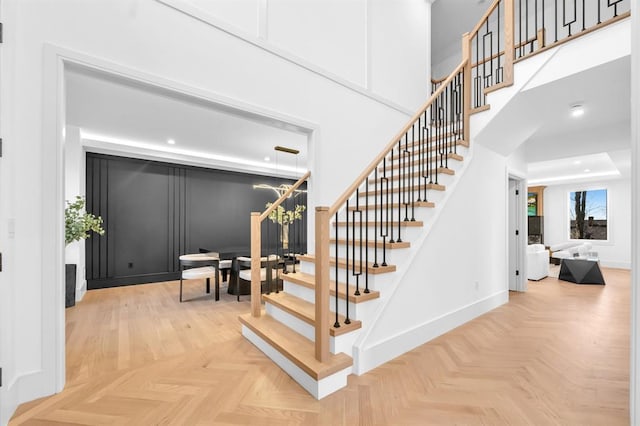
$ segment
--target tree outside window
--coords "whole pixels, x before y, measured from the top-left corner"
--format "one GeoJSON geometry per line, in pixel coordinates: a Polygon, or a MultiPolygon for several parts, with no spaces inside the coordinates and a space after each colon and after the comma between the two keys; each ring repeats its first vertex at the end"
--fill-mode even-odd
{"type": "Polygon", "coordinates": [[[607,193],[607,189],[599,189],[597,190],[577,191],[569,193],[570,223],[570,239],[603,240],[608,240],[607,193]]]}

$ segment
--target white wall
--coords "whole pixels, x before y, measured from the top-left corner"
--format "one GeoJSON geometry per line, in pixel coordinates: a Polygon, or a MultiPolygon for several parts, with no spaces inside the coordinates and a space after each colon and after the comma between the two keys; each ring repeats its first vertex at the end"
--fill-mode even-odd
{"type": "Polygon", "coordinates": [[[413,111],[426,100],[430,90],[430,54],[429,33],[431,17],[431,2],[427,0],[400,2],[389,0],[251,0],[239,1],[227,0],[214,2],[205,0],[160,0],[179,9],[191,12],[199,10],[210,16],[227,28],[240,30],[248,36],[259,37],[265,45],[288,57],[305,63],[354,85],[413,111]]]}
{"type": "MultiPolygon", "coordinates": [[[[6,422],[18,403],[59,391],[64,384],[64,338],[63,279],[64,247],[62,226],[64,203],[63,156],[64,92],[62,82],[64,61],[71,60],[185,92],[228,105],[239,106],[268,116],[287,117],[296,122],[310,123],[309,167],[312,173],[310,205],[331,204],[407,120],[405,111],[365,91],[352,87],[267,49],[259,43],[232,34],[154,0],[124,1],[59,1],[55,2],[2,0],[2,11],[5,18],[5,43],[3,47],[0,104],[5,152],[0,172],[0,233],[4,262],[0,290],[1,349],[4,382],[1,391],[0,423],[6,422]],[[9,234],[10,220],[15,220],[15,232],[9,234]],[[17,271],[30,271],[19,275],[19,285],[14,285],[17,271]]],[[[413,82],[412,68],[384,62],[402,77],[400,88],[411,85],[420,91],[428,73],[413,82]]],[[[395,88],[384,88],[385,80],[377,86],[381,92],[406,96],[395,88]]],[[[421,49],[428,56],[426,38],[421,49]]],[[[409,13],[409,5],[398,9],[409,13]]],[[[414,25],[413,15],[405,19],[414,25]]]]}
{"type": "Polygon", "coordinates": [[[399,284],[366,336],[357,345],[360,371],[366,371],[440,335],[508,301],[507,262],[507,179],[505,158],[479,145],[475,145],[472,158],[449,197],[440,214],[413,260],[412,266],[397,280],[399,284]]]}
{"type": "Polygon", "coordinates": [[[370,58],[368,66],[368,81],[373,92],[407,106],[413,111],[426,101],[431,92],[430,75],[431,45],[423,41],[430,40],[431,4],[429,0],[402,1],[376,0],[368,0],[369,16],[369,46],[370,58]]]}
{"type": "Polygon", "coordinates": [[[363,87],[366,86],[367,1],[363,0],[311,0],[306,1],[284,0],[267,0],[267,40],[277,46],[344,78],[349,81],[363,87]]]}
{"type": "Polygon", "coordinates": [[[597,181],[586,183],[548,186],[544,190],[544,237],[545,245],[553,245],[569,241],[568,229],[569,213],[569,203],[568,199],[570,191],[597,189],[607,189],[609,209],[608,213],[609,227],[609,241],[601,242],[594,240],[590,241],[593,245],[593,250],[598,252],[602,266],[625,268],[630,268],[631,256],[631,243],[629,230],[631,226],[631,183],[629,179],[616,179],[618,180],[597,181]]]}

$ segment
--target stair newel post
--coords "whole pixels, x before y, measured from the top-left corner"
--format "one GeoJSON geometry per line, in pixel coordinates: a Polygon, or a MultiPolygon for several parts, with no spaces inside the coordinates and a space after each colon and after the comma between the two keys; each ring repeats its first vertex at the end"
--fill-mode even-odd
{"type": "Polygon", "coordinates": [[[515,13],[514,0],[504,0],[504,30],[505,40],[504,69],[503,73],[504,75],[503,84],[508,85],[512,85],[514,80],[513,66],[515,53],[515,34],[514,27],[515,13]]]}
{"type": "Polygon", "coordinates": [[[261,281],[260,277],[261,239],[261,227],[260,212],[252,212],[251,215],[251,312],[253,317],[260,317],[261,313],[261,281]]]}
{"type": "MultiPolygon", "coordinates": [[[[463,133],[465,142],[470,143],[470,133],[469,122],[471,106],[471,57],[470,59],[471,50],[470,33],[464,33],[462,40],[462,60],[466,62],[463,73],[463,133]]],[[[506,60],[505,62],[505,68],[506,66],[506,60]]]]}
{"type": "Polygon", "coordinates": [[[315,356],[318,361],[325,362],[329,359],[329,302],[330,296],[329,291],[330,285],[329,278],[330,274],[329,251],[330,244],[329,237],[329,220],[330,216],[328,207],[316,207],[315,218],[315,277],[316,281],[315,290],[315,356]]]}

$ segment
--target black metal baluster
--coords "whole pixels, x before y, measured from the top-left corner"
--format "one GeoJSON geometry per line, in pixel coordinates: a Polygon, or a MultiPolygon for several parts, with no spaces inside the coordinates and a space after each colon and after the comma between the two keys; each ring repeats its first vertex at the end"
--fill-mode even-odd
{"type": "Polygon", "coordinates": [[[403,189],[404,177],[403,175],[405,171],[404,166],[406,162],[406,157],[402,151],[402,140],[398,140],[398,162],[400,167],[398,171],[398,222],[397,235],[396,242],[402,242],[401,237],[401,230],[400,226],[402,219],[401,220],[402,212],[402,206],[404,202],[404,195],[403,189]]]}
{"type": "MultiPolygon", "coordinates": [[[[412,144],[411,157],[410,155],[411,161],[411,202],[412,216],[411,221],[415,221],[415,158],[414,160],[415,146],[415,121],[412,127],[412,144]]],[[[418,129],[420,124],[421,116],[418,116],[418,129]]]]}
{"type": "MultiPolygon", "coordinates": [[[[356,189],[356,209],[352,218],[352,222],[354,227],[352,235],[354,240],[353,250],[354,268],[355,266],[355,261],[356,257],[355,248],[355,212],[358,212],[360,221],[359,226],[359,255],[360,267],[362,266],[362,212],[359,207],[359,189],[356,189]]],[[[354,293],[356,295],[360,295],[359,286],[359,275],[355,275],[355,271],[354,273],[356,280],[356,289],[354,293]]],[[[348,305],[348,298],[349,294],[347,292],[347,298],[346,302],[348,305]]],[[[360,274],[362,272],[360,268],[360,274]]]]}
{"type": "MultiPolygon", "coordinates": [[[[346,200],[346,216],[345,229],[346,233],[345,242],[345,278],[346,294],[349,295],[349,285],[350,271],[349,250],[350,246],[349,229],[350,231],[349,224],[349,200],[346,200]]],[[[336,296],[338,291],[338,287],[336,284],[336,296]]],[[[336,263],[338,262],[338,258],[336,258],[336,263]]],[[[353,234],[353,240],[355,237],[353,234]]],[[[337,310],[337,304],[336,307],[337,310]]]]}
{"type": "Polygon", "coordinates": [[[420,187],[422,168],[422,144],[425,142],[421,138],[421,129],[423,129],[423,125],[422,120],[423,115],[426,115],[426,108],[425,111],[419,116],[418,121],[418,163],[417,161],[418,170],[416,174],[417,182],[417,189],[418,197],[417,202],[421,202],[421,196],[420,187]]]}
{"type": "MultiPolygon", "coordinates": [[[[476,86],[474,91],[476,99],[475,100],[474,106],[477,107],[481,106],[480,95],[480,90],[479,85],[481,77],[479,75],[480,71],[479,62],[479,36],[480,35],[476,34],[476,64],[475,71],[476,69],[475,86],[476,86]]],[[[437,116],[437,108],[435,113],[437,116]]]]}
{"type": "Polygon", "coordinates": [[[534,0],[534,28],[532,40],[531,44],[531,48],[530,52],[533,52],[535,40],[537,40],[538,22],[538,0],[534,0]]]}
{"type": "MultiPolygon", "coordinates": [[[[339,310],[338,302],[339,292],[339,288],[338,284],[339,280],[339,267],[338,263],[339,255],[339,225],[338,214],[336,211],[335,218],[335,317],[334,328],[339,328],[340,326],[338,314],[339,310]]],[[[348,216],[348,206],[347,208],[347,218],[348,216]]]]}
{"type": "Polygon", "coordinates": [[[403,151],[403,155],[405,159],[405,172],[404,170],[405,178],[403,196],[403,202],[405,211],[404,214],[404,221],[408,221],[408,209],[409,203],[408,199],[410,195],[409,193],[410,189],[410,185],[409,181],[410,177],[410,164],[412,160],[409,155],[408,146],[408,131],[405,134],[405,147],[403,151]]]}
{"type": "Polygon", "coordinates": [[[558,42],[558,0],[555,0],[555,28],[554,26],[555,32],[555,42],[558,42]]]}
{"type": "Polygon", "coordinates": [[[545,0],[542,0],[542,8],[541,19],[542,25],[541,29],[543,30],[543,35],[542,46],[539,46],[540,48],[543,47],[546,43],[546,34],[545,15],[545,0]]]}
{"type": "MultiPolygon", "coordinates": [[[[390,194],[389,187],[389,181],[387,181],[387,215],[386,219],[387,223],[387,229],[388,231],[390,226],[390,236],[389,243],[394,243],[393,214],[393,205],[392,207],[393,194],[390,194]],[[389,199],[391,195],[391,200],[389,199]]],[[[390,173],[390,181],[392,184],[393,180],[393,175],[394,169],[396,165],[394,162],[394,158],[393,154],[394,150],[392,148],[391,152],[390,164],[391,162],[390,173]]]]}
{"type": "MultiPolygon", "coordinates": [[[[378,195],[374,190],[374,262],[373,267],[376,268],[378,267],[378,249],[377,245],[378,212],[379,210],[381,217],[380,223],[382,223],[382,180],[380,180],[380,190],[378,195]],[[380,202],[379,209],[377,202],[380,198],[380,202]]],[[[378,184],[378,167],[376,167],[374,171],[374,188],[377,188],[378,184]]],[[[367,189],[366,194],[370,193],[367,189]]]]}
{"type": "Polygon", "coordinates": [[[524,34],[524,39],[525,43],[530,40],[529,39],[529,0],[524,0],[524,23],[525,27],[524,34]]]}
{"type": "Polygon", "coordinates": [[[586,25],[585,14],[585,0],[582,0],[582,21],[583,19],[582,31],[585,31],[586,28],[585,23],[586,25]]]}
{"type": "Polygon", "coordinates": [[[518,44],[516,49],[518,53],[518,57],[522,57],[522,28],[523,24],[522,15],[522,0],[519,0],[519,7],[518,9],[519,17],[518,34],[519,32],[518,44]]]}
{"type": "MultiPolygon", "coordinates": [[[[365,264],[368,266],[365,269],[365,288],[364,293],[367,294],[369,293],[368,283],[369,273],[368,265],[369,255],[369,205],[367,201],[365,208],[366,208],[366,213],[365,220],[366,218],[365,233],[365,264]]],[[[369,193],[369,179],[367,179],[365,183],[365,193],[369,193]]],[[[374,245],[374,251],[377,252],[377,241],[374,245]]],[[[376,267],[377,262],[372,266],[376,267]]],[[[374,235],[375,233],[375,227],[374,229],[374,235]]],[[[374,217],[376,216],[374,213],[374,217]]],[[[376,197],[373,198],[376,199],[376,197]]]]}
{"type": "Polygon", "coordinates": [[[501,31],[500,26],[500,7],[503,3],[501,2],[499,6],[497,8],[497,29],[498,33],[497,40],[497,58],[496,79],[496,83],[498,83],[502,82],[502,79],[500,75],[500,60],[501,56],[500,51],[500,35],[501,31]]]}
{"type": "Polygon", "coordinates": [[[382,248],[382,266],[387,266],[386,261],[386,248],[387,238],[389,234],[389,225],[388,221],[389,215],[388,208],[389,210],[389,181],[386,176],[386,156],[383,160],[383,176],[381,179],[381,215],[380,228],[381,234],[384,228],[384,233],[380,235],[382,236],[382,248]],[[382,197],[383,193],[383,189],[386,185],[386,201],[387,203],[384,209],[382,207],[384,198],[382,197]],[[387,210],[385,217],[386,220],[383,226],[383,218],[382,214],[383,210],[387,210]]]}

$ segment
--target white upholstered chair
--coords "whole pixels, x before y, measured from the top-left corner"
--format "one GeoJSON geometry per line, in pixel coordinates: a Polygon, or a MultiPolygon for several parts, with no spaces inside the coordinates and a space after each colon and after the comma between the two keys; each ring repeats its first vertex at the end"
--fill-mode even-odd
{"type": "Polygon", "coordinates": [[[183,280],[198,279],[203,279],[206,283],[206,292],[210,293],[210,279],[214,277],[215,289],[215,300],[219,300],[219,276],[218,272],[219,264],[219,257],[218,253],[211,252],[209,253],[189,254],[183,255],[179,257],[180,265],[181,269],[179,299],[183,303],[183,280]]]}
{"type": "MultiPolygon", "coordinates": [[[[239,295],[247,295],[251,293],[251,257],[240,256],[233,259],[230,274],[228,289],[228,293],[236,295],[239,302],[239,295]]],[[[276,268],[278,268],[280,257],[276,255],[268,255],[260,258],[261,263],[260,276],[262,292],[269,292],[273,290],[271,287],[275,284],[276,291],[282,289],[282,283],[277,277],[277,273],[276,268]]]]}
{"type": "Polygon", "coordinates": [[[549,253],[543,244],[532,244],[527,246],[527,279],[537,281],[549,276],[549,253]]]}

